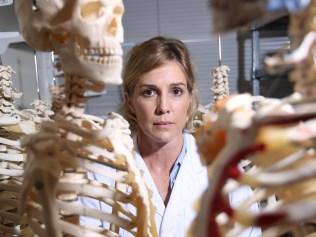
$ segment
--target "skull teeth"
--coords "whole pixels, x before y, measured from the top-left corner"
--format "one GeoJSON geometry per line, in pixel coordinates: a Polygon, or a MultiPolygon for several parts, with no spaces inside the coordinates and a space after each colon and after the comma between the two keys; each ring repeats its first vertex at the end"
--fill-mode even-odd
{"type": "Polygon", "coordinates": [[[80,56],[96,56],[100,57],[113,56],[121,56],[121,55],[116,48],[106,47],[101,47],[103,48],[98,47],[90,48],[84,48],[84,49],[77,45],[76,49],[76,53],[80,56]]]}
{"type": "Polygon", "coordinates": [[[76,45],[75,50],[75,52],[80,59],[84,61],[89,62],[96,63],[104,65],[109,65],[120,64],[121,58],[121,54],[119,49],[112,47],[100,47],[82,48],[78,45],[76,45]]]}
{"type": "Polygon", "coordinates": [[[114,56],[105,56],[101,57],[97,56],[87,56],[83,55],[85,56],[80,56],[81,59],[85,61],[89,61],[95,63],[107,65],[115,64],[118,63],[119,60],[117,59],[120,57],[114,56]]]}

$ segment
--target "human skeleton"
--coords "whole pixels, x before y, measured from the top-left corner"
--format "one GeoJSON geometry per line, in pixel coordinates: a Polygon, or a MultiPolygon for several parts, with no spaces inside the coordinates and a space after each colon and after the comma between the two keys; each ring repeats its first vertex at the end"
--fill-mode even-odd
{"type": "Polygon", "coordinates": [[[228,66],[226,65],[220,65],[212,70],[213,84],[211,89],[213,93],[213,104],[216,104],[217,101],[225,99],[229,94],[229,88],[228,73],[230,70],[228,66]]]}
{"type": "Polygon", "coordinates": [[[229,95],[229,86],[228,73],[230,69],[227,65],[221,65],[212,69],[211,73],[212,77],[212,85],[211,90],[213,93],[213,101],[209,104],[205,105],[199,104],[196,114],[194,118],[193,123],[194,127],[197,128],[201,127],[206,121],[211,120],[216,116],[217,109],[216,106],[218,102],[226,99],[229,95]]]}
{"type": "MultiPolygon", "coordinates": [[[[12,88],[12,82],[11,77],[14,72],[10,66],[0,66],[0,149],[0,197],[1,201],[0,210],[0,235],[5,237],[19,235],[30,236],[30,231],[24,221],[19,219],[18,205],[23,178],[23,167],[25,159],[25,153],[20,143],[20,139],[26,134],[34,133],[36,130],[36,123],[33,119],[37,121],[41,118],[35,114],[31,118],[23,116],[25,112],[17,110],[14,104],[17,99],[21,97],[22,94],[12,88]]],[[[28,109],[29,112],[36,112],[32,109],[28,109]]]]}
{"type": "Polygon", "coordinates": [[[306,236],[311,237],[316,235],[316,204],[315,199],[316,191],[315,187],[316,167],[315,159],[316,133],[315,77],[314,50],[311,50],[315,43],[305,44],[304,40],[314,33],[314,23],[316,1],[312,0],[305,10],[292,16],[290,28],[290,34],[293,38],[293,51],[288,54],[277,55],[272,58],[267,58],[270,69],[283,71],[291,66],[290,78],[295,84],[295,93],[290,96],[280,100],[253,96],[246,94],[232,96],[219,105],[220,109],[216,118],[202,126],[196,135],[202,157],[205,163],[209,165],[210,185],[201,199],[199,213],[191,228],[190,236],[233,237],[237,236],[250,226],[257,226],[262,228],[263,236],[269,237],[290,234],[295,237],[306,236]],[[255,194],[234,207],[229,204],[229,194],[244,185],[252,186],[255,194]],[[255,203],[263,203],[267,205],[256,213],[252,213],[248,210],[255,203]],[[240,167],[241,161],[251,161],[249,170],[245,173],[240,167]],[[298,58],[298,50],[306,52],[305,56],[298,58]],[[291,57],[297,61],[287,61],[291,57]]]}
{"type": "Polygon", "coordinates": [[[95,1],[81,0],[73,1],[15,0],[15,7],[21,30],[25,39],[34,49],[48,51],[53,50],[59,55],[65,78],[62,96],[57,89],[55,93],[56,102],[54,120],[42,123],[40,132],[24,138],[22,144],[28,153],[22,190],[21,212],[26,217],[31,228],[39,237],[72,236],[120,236],[124,231],[133,236],[157,236],[150,193],[133,158],[133,145],[128,124],[119,114],[111,113],[106,120],[84,113],[86,99],[84,94],[87,90],[102,91],[107,83],[121,84],[122,52],[120,44],[123,39],[123,29],[121,22],[124,6],[121,0],[105,0],[95,1]],[[93,201],[98,207],[83,204],[88,200],[93,201]],[[97,224],[83,221],[88,219],[97,224]],[[107,224],[98,227],[99,222],[107,224]]]}
{"type": "Polygon", "coordinates": [[[211,120],[216,114],[216,104],[220,101],[226,99],[229,95],[229,77],[228,73],[231,69],[226,65],[222,65],[222,55],[221,50],[222,52],[221,38],[218,34],[218,41],[219,61],[219,65],[211,70],[212,82],[212,86],[211,88],[213,100],[211,103],[204,106],[199,104],[196,114],[194,117],[193,124],[196,129],[203,125],[207,120],[211,120]]]}

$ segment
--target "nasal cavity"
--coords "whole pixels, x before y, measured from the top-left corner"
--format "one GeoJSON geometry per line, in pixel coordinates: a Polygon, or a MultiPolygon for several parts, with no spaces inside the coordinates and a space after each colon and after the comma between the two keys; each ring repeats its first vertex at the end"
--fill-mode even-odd
{"type": "Polygon", "coordinates": [[[113,14],[112,18],[107,27],[106,33],[107,33],[112,36],[116,36],[116,35],[118,31],[118,27],[120,27],[119,23],[120,25],[121,18],[124,12],[124,7],[120,6],[117,6],[113,8],[113,14]]]}
{"type": "Polygon", "coordinates": [[[110,22],[107,28],[107,33],[112,36],[116,36],[118,26],[117,21],[118,20],[114,17],[110,22]]]}

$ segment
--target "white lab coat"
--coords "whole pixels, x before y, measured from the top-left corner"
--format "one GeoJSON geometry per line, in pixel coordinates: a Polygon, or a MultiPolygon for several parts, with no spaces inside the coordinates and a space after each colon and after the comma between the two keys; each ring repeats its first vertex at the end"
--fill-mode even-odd
{"type": "MultiPolygon", "coordinates": [[[[155,214],[155,219],[159,237],[185,237],[190,226],[196,215],[196,211],[194,209],[196,202],[208,186],[208,179],[207,168],[202,165],[197,149],[195,138],[190,133],[184,133],[185,139],[187,143],[187,152],[178,174],[168,203],[166,207],[152,178],[142,158],[138,153],[136,156],[136,162],[139,168],[143,170],[145,179],[153,192],[153,202],[156,209],[155,214]]],[[[230,194],[229,199],[231,205],[236,206],[237,205],[252,194],[250,187],[243,187],[230,194]]],[[[250,228],[245,231],[238,237],[256,237],[261,236],[261,231],[257,228],[250,228]]],[[[255,211],[259,207],[255,204],[251,211],[255,211]]]]}
{"type": "MultiPolygon", "coordinates": [[[[155,207],[155,220],[159,237],[185,237],[188,229],[196,215],[196,213],[193,207],[208,185],[208,181],[207,168],[201,164],[194,137],[188,133],[184,133],[185,139],[187,143],[187,152],[178,174],[168,203],[166,207],[142,157],[137,152],[135,157],[136,163],[139,169],[143,170],[145,181],[152,190],[153,194],[153,198],[152,200],[155,207]]],[[[245,187],[231,194],[229,198],[230,203],[234,206],[253,193],[249,187],[245,187]]],[[[94,200],[84,199],[80,201],[85,205],[106,211],[109,208],[94,200]]],[[[261,230],[254,228],[250,228],[238,237],[254,237],[261,236],[261,230]]],[[[97,222],[90,218],[82,218],[80,222],[84,225],[86,224],[100,226],[107,228],[108,224],[97,222]]],[[[119,232],[121,237],[130,237],[133,235],[123,230],[119,232]]],[[[101,177],[93,175],[93,179],[105,182],[101,177]]]]}
{"type": "Polygon", "coordinates": [[[136,156],[136,161],[139,168],[143,170],[145,179],[153,192],[153,202],[156,209],[155,214],[155,219],[159,237],[182,237],[186,236],[186,232],[195,217],[194,204],[208,185],[207,169],[203,167],[197,152],[196,147],[195,140],[192,135],[185,133],[185,139],[187,143],[187,152],[178,174],[168,203],[166,207],[152,178],[142,158],[138,153],[136,156]]]}

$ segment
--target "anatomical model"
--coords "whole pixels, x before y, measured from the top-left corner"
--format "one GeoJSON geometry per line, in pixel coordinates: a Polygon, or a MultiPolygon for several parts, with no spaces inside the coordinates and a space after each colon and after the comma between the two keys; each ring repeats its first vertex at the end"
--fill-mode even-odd
{"type": "Polygon", "coordinates": [[[217,67],[213,68],[211,72],[212,78],[212,86],[211,90],[213,93],[213,98],[212,107],[219,101],[225,99],[228,95],[229,97],[229,82],[228,73],[231,69],[226,65],[222,64],[222,48],[221,37],[219,33],[218,35],[218,55],[219,61],[218,59],[219,64],[217,67]]]}
{"type": "Polygon", "coordinates": [[[194,118],[193,123],[195,128],[199,128],[200,127],[208,121],[211,120],[215,119],[217,110],[217,104],[221,101],[226,99],[229,95],[228,72],[230,70],[228,66],[226,65],[220,65],[212,70],[212,78],[213,78],[211,91],[213,92],[213,102],[204,106],[200,104],[198,108],[197,112],[194,118]]]}
{"type": "Polygon", "coordinates": [[[63,85],[54,85],[56,86],[51,86],[50,90],[52,98],[52,103],[51,108],[54,113],[54,114],[58,114],[61,110],[63,106],[63,102],[65,97],[64,90],[64,89],[63,85]]]}
{"type": "Polygon", "coordinates": [[[40,237],[81,236],[119,236],[126,232],[133,236],[156,236],[150,193],[134,163],[133,156],[133,145],[128,124],[119,114],[111,113],[106,120],[84,113],[86,99],[84,94],[87,90],[102,91],[107,84],[121,84],[122,50],[120,43],[123,39],[123,29],[121,21],[124,10],[123,0],[81,0],[75,1],[45,0],[15,0],[15,9],[22,34],[29,45],[36,50],[55,51],[59,56],[65,79],[64,87],[54,93],[56,105],[53,109],[56,113],[52,121],[43,122],[38,133],[25,137],[22,142],[27,152],[20,210],[34,232],[40,237]],[[88,200],[96,205],[83,205],[88,200]]]}
{"type": "Polygon", "coordinates": [[[42,121],[49,120],[54,114],[54,113],[51,109],[50,111],[50,106],[48,102],[36,99],[31,104],[32,108],[30,109],[24,109],[19,112],[20,116],[26,119],[34,121],[38,126],[39,126],[42,121]]]}
{"type": "Polygon", "coordinates": [[[30,236],[30,231],[22,220],[20,220],[18,211],[19,195],[22,186],[23,174],[23,166],[25,158],[25,154],[23,148],[21,147],[20,140],[24,135],[34,132],[36,127],[34,122],[24,118],[21,114],[21,111],[17,110],[14,104],[17,99],[21,97],[22,94],[13,89],[11,77],[14,72],[10,66],[0,66],[0,188],[0,198],[1,202],[0,209],[0,236],[6,237],[19,235],[30,236]]]}
{"type": "Polygon", "coordinates": [[[216,104],[217,101],[224,99],[229,95],[229,94],[228,73],[230,69],[229,68],[227,65],[222,65],[217,67],[212,70],[213,83],[211,91],[212,89],[213,93],[213,104],[216,104]]]}
{"type": "Polygon", "coordinates": [[[212,86],[211,88],[213,100],[211,103],[204,106],[200,104],[197,111],[193,121],[194,128],[198,128],[207,122],[207,121],[215,119],[217,110],[216,105],[221,101],[226,99],[229,95],[229,82],[228,73],[231,69],[226,65],[222,65],[222,48],[221,37],[222,36],[218,35],[218,47],[219,65],[211,70],[212,82],[212,86]]]}
{"type": "MultiPolygon", "coordinates": [[[[291,37],[293,34],[293,53],[284,55],[284,60],[292,56],[292,71],[289,78],[294,82],[295,93],[281,100],[261,97],[255,97],[248,94],[234,95],[229,97],[225,102],[220,104],[216,120],[209,122],[196,133],[200,151],[205,163],[209,165],[210,185],[201,199],[198,216],[192,226],[190,235],[202,237],[207,236],[217,237],[224,236],[236,237],[250,226],[257,226],[262,228],[262,236],[270,237],[288,234],[295,237],[306,236],[311,237],[316,235],[316,191],[315,187],[316,167],[315,157],[316,139],[316,131],[315,76],[314,51],[308,47],[314,47],[314,43],[305,48],[304,41],[314,29],[314,21],[316,1],[312,0],[305,10],[299,13],[295,13],[290,27],[291,37]],[[240,201],[239,205],[232,207],[228,202],[230,193],[245,185],[252,187],[255,195],[240,201]],[[265,203],[266,206],[256,213],[252,213],[248,208],[255,203],[265,203]],[[308,53],[304,60],[300,60],[296,49],[299,44],[308,53]],[[245,173],[239,166],[243,160],[249,160],[251,168],[245,173]]],[[[274,58],[268,58],[271,67],[279,68],[283,65],[274,58]]]]}

